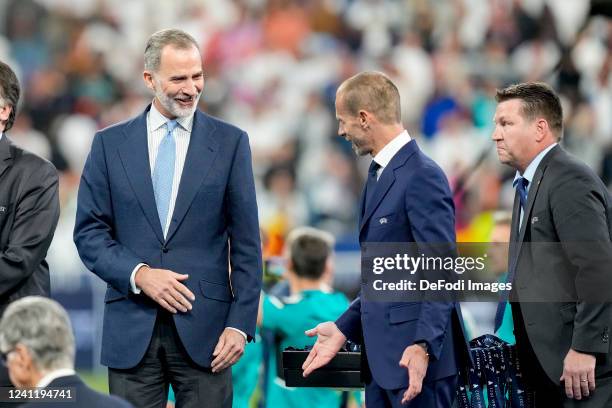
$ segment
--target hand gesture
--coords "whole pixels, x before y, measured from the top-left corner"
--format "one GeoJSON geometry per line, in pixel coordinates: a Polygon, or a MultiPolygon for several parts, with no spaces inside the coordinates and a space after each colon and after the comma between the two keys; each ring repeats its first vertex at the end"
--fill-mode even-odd
{"type": "Polygon", "coordinates": [[[309,337],[318,336],[317,340],[315,344],[306,359],[302,367],[304,371],[302,376],[307,377],[313,371],[327,364],[337,353],[346,342],[346,338],[333,322],[329,321],[320,324],[304,333],[309,337]]]}
{"type": "Polygon", "coordinates": [[[405,404],[414,399],[422,390],[422,384],[428,368],[429,356],[425,349],[419,345],[415,344],[407,347],[404,351],[401,359],[399,365],[407,369],[409,382],[408,387],[404,393],[402,404],[405,404]]]}

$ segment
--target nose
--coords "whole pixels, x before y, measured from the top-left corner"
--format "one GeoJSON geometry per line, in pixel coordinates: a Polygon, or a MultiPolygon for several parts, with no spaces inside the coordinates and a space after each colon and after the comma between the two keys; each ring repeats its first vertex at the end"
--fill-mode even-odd
{"type": "Polygon", "coordinates": [[[193,96],[199,93],[202,87],[198,87],[198,86],[197,82],[192,79],[188,79],[185,84],[181,90],[184,94],[191,96],[193,96]]]}
{"type": "Polygon", "coordinates": [[[501,134],[501,132],[499,131],[497,126],[496,125],[492,133],[491,137],[493,141],[498,141],[502,139],[501,134]]]}

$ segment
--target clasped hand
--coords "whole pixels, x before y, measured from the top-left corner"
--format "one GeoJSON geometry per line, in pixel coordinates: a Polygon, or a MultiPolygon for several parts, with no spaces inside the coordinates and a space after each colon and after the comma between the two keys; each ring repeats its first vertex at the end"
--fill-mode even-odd
{"type": "MultiPolygon", "coordinates": [[[[136,286],[140,288],[145,294],[171,313],[175,314],[179,311],[184,313],[193,308],[191,302],[195,301],[195,296],[182,282],[189,278],[187,274],[179,274],[168,270],[151,268],[147,266],[143,266],[136,272],[135,279],[136,286]]],[[[222,333],[216,346],[213,352],[213,360],[211,366],[213,372],[218,372],[236,363],[243,354],[246,341],[243,335],[232,329],[226,328],[222,333]]]]}
{"type": "Polygon", "coordinates": [[[184,313],[192,309],[192,303],[195,299],[194,295],[182,282],[189,278],[187,274],[179,274],[168,270],[151,268],[147,266],[143,266],[137,271],[134,279],[137,287],[141,289],[145,294],[159,304],[165,309],[174,314],[180,311],[184,313]]]}

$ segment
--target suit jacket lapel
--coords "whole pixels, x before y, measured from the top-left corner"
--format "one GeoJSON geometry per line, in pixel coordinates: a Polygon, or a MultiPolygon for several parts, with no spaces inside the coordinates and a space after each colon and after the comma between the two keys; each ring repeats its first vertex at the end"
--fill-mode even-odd
{"type": "Polygon", "coordinates": [[[546,164],[547,163],[541,163],[536,172],[529,190],[527,204],[523,216],[523,221],[520,226],[518,241],[519,243],[519,248],[524,239],[527,226],[530,222],[530,217],[531,211],[533,207],[534,202],[537,195],[546,164]]]}
{"type": "Polygon", "coordinates": [[[176,202],[166,240],[167,243],[173,236],[189,209],[201,185],[211,169],[217,154],[218,144],[212,136],[215,131],[215,126],[202,112],[196,111],[187,153],[178,191],[176,202]]]}
{"type": "Polygon", "coordinates": [[[366,187],[367,182],[365,185],[364,183],[364,189],[363,187],[360,200],[360,204],[359,221],[358,225],[360,226],[362,225],[362,221],[364,217],[365,210],[365,206],[366,192],[367,194],[366,187]]]}
{"type": "Polygon", "coordinates": [[[12,164],[12,160],[11,143],[6,134],[3,134],[0,140],[0,177],[4,173],[7,168],[12,164]]]}
{"type": "Polygon", "coordinates": [[[163,233],[158,215],[152,183],[148,147],[146,116],[150,108],[150,105],[145,112],[126,125],[124,132],[126,136],[126,141],[119,148],[119,155],[128,179],[146,217],[160,243],[164,242],[163,233]]]}
{"type": "Polygon", "coordinates": [[[513,206],[511,228],[509,248],[508,267],[509,272],[513,268],[513,264],[517,254],[518,240],[519,233],[520,227],[520,199],[518,194],[519,193],[515,191],[514,205],[513,206]]]}
{"type": "Polygon", "coordinates": [[[360,223],[360,232],[381,202],[395,181],[395,170],[405,164],[409,157],[413,155],[418,149],[416,141],[412,140],[401,148],[385,168],[376,184],[372,197],[371,202],[365,202],[365,188],[362,197],[362,205],[365,206],[365,211],[360,223]]]}
{"type": "Polygon", "coordinates": [[[529,188],[528,198],[525,210],[523,216],[523,222],[520,223],[520,201],[518,197],[518,193],[515,194],[515,204],[513,212],[513,219],[511,236],[511,240],[516,239],[515,249],[510,248],[511,253],[509,253],[510,265],[509,271],[511,276],[513,275],[513,270],[516,266],[522,245],[524,241],[527,227],[530,223],[531,213],[540,185],[546,169],[552,157],[556,155],[560,151],[560,147],[556,146],[547,153],[538,166],[533,179],[529,188]],[[518,237],[515,235],[518,230],[518,237]],[[514,222],[515,219],[519,221],[514,222]]]}

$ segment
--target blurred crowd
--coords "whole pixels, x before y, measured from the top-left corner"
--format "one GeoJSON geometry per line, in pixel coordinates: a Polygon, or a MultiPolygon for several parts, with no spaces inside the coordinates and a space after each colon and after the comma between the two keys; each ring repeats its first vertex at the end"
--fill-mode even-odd
{"type": "Polygon", "coordinates": [[[10,135],[14,142],[51,160],[61,172],[62,217],[49,256],[58,283],[67,288],[84,272],[71,240],[79,176],[96,130],[138,114],[152,99],[142,81],[144,43],[151,33],[165,27],[178,27],[192,34],[201,44],[206,80],[201,109],[246,129],[250,137],[257,187],[261,227],[269,237],[266,255],[280,255],[286,232],[298,225],[311,225],[333,233],[339,245],[356,241],[357,206],[369,158],[356,160],[348,142],[336,136],[334,101],[337,84],[362,69],[386,72],[401,89],[403,121],[411,136],[441,165],[450,180],[456,202],[458,238],[464,241],[486,241],[492,227],[492,210],[509,207],[513,197],[511,169],[499,166],[491,138],[495,88],[519,81],[540,80],[548,82],[562,95],[565,113],[565,147],[586,162],[612,187],[612,22],[601,17],[589,17],[592,1],[520,0],[206,0],[161,1],[131,0],[7,0],[0,2],[0,58],[17,70],[24,93],[20,113],[10,135]]]}

